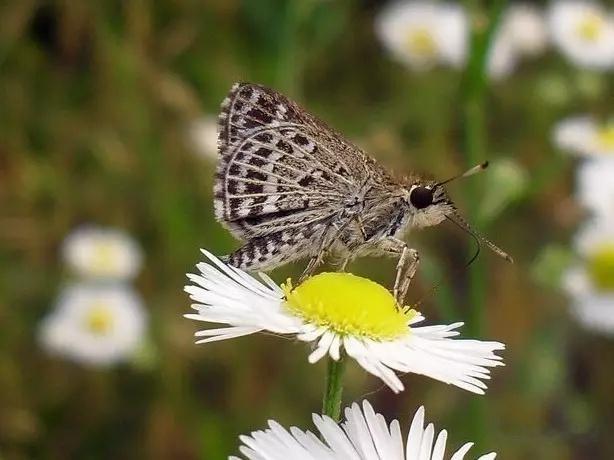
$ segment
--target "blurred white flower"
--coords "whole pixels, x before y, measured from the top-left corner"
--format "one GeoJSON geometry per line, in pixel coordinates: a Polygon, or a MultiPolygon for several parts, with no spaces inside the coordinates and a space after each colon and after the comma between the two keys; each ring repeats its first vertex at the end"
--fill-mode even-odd
{"type": "Polygon", "coordinates": [[[543,13],[536,6],[526,3],[521,3],[511,2],[509,8],[505,11],[501,27],[512,43],[514,47],[520,54],[528,56],[534,56],[539,54],[544,51],[548,43],[548,31],[543,13]]]}
{"type": "Polygon", "coordinates": [[[578,66],[597,69],[608,69],[614,67],[614,18],[599,3],[588,1],[561,0],[552,2],[548,15],[548,22],[551,33],[552,40],[565,56],[578,66]]]}
{"type": "Polygon", "coordinates": [[[610,159],[597,159],[585,162],[580,165],[577,172],[577,193],[579,202],[596,216],[601,219],[614,219],[614,156],[610,159]]]}
{"type": "Polygon", "coordinates": [[[603,219],[594,219],[588,222],[579,232],[575,240],[575,246],[581,258],[581,263],[569,269],[564,277],[563,285],[572,300],[572,312],[585,327],[602,332],[614,334],[614,215],[609,220],[603,219]]]}
{"type": "Polygon", "coordinates": [[[486,65],[488,75],[495,80],[504,78],[512,73],[516,66],[518,58],[517,52],[512,41],[510,40],[508,35],[502,31],[497,33],[490,47],[486,65]]]}
{"type": "Polygon", "coordinates": [[[576,154],[584,156],[609,157],[614,158],[614,118],[605,123],[599,123],[593,118],[589,116],[576,116],[564,120],[560,122],[555,126],[554,133],[554,142],[558,148],[576,154]]]}
{"type": "Polygon", "coordinates": [[[264,274],[260,274],[264,284],[239,269],[225,264],[203,249],[210,262],[197,264],[201,275],[187,274],[192,283],[184,289],[196,303],[191,306],[198,313],[184,315],[192,320],[229,325],[225,327],[200,330],[195,335],[203,338],[196,343],[204,343],[234,338],[262,331],[291,335],[315,346],[308,359],[313,364],[328,354],[334,361],[339,359],[343,350],[368,372],[380,378],[396,393],[405,388],[394,371],[422,374],[481,395],[486,387],[483,381],[490,378],[490,367],[504,365],[494,351],[505,349],[502,343],[453,339],[462,323],[446,325],[415,327],[425,318],[414,310],[399,308],[391,292],[374,282],[348,273],[321,273],[293,288],[290,281],[280,287],[264,274]]]}
{"type": "Polygon", "coordinates": [[[497,30],[489,52],[487,67],[489,75],[496,79],[505,77],[513,71],[519,59],[525,56],[534,56],[540,53],[545,49],[548,39],[547,30],[544,17],[540,10],[531,5],[523,3],[513,3],[504,12],[497,30]]]}
{"type": "Polygon", "coordinates": [[[449,65],[457,68],[464,63],[467,50],[468,32],[467,18],[462,6],[451,3],[441,3],[417,0],[419,1],[401,1],[387,5],[377,16],[375,24],[376,33],[394,57],[401,62],[416,70],[427,70],[438,64],[449,65]]]}
{"type": "Polygon", "coordinates": [[[200,119],[193,121],[189,128],[188,136],[195,152],[201,156],[213,160],[217,160],[218,155],[217,148],[217,130],[218,130],[216,117],[211,116],[205,116],[200,119]]]}
{"type": "MultiPolygon", "coordinates": [[[[312,432],[293,427],[288,430],[275,421],[269,420],[269,429],[253,432],[248,436],[244,435],[239,438],[243,444],[238,450],[249,460],[298,459],[310,460],[444,460],[448,432],[442,429],[435,438],[435,427],[431,422],[425,427],[425,410],[423,406],[416,411],[411,424],[405,445],[401,432],[400,423],[395,419],[389,425],[381,414],[375,412],[370,403],[364,400],[361,407],[356,403],[345,409],[345,421],[338,425],[329,416],[313,414],[312,419],[320,434],[321,440],[312,432]]],[[[448,458],[452,460],[462,460],[474,444],[469,441],[448,458]]],[[[493,460],[497,456],[494,452],[479,457],[478,460],[493,460]]],[[[240,460],[237,456],[229,460],[240,460]]]]}
{"type": "Polygon", "coordinates": [[[57,306],[42,322],[39,333],[40,342],[46,350],[53,354],[64,356],[72,360],[92,365],[107,365],[130,358],[142,341],[145,332],[146,316],[140,299],[136,293],[127,287],[117,284],[102,284],[98,285],[78,284],[69,287],[61,294],[57,306]]]}
{"type": "Polygon", "coordinates": [[[76,229],[67,236],[63,244],[62,250],[64,259],[72,270],[78,275],[88,278],[123,280],[133,278],[139,271],[142,261],[142,253],[134,239],[126,233],[116,229],[87,226],[76,229]]]}
{"type": "Polygon", "coordinates": [[[585,297],[574,298],[574,302],[572,310],[572,314],[581,325],[587,329],[601,334],[614,336],[614,295],[601,295],[603,296],[585,297]]]}

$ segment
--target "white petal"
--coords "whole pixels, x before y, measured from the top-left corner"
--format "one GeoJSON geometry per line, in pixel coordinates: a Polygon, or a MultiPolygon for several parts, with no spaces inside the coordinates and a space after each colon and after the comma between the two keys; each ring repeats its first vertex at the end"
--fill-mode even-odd
{"type": "Polygon", "coordinates": [[[328,416],[320,416],[313,413],[313,421],[326,442],[334,452],[342,456],[342,458],[355,459],[359,460],[361,458],[341,427],[328,416]]]}
{"type": "Polygon", "coordinates": [[[346,409],[345,414],[347,420],[343,427],[362,458],[379,459],[373,438],[370,432],[364,416],[358,404],[354,403],[350,408],[346,409]]]}
{"type": "Polygon", "coordinates": [[[419,458],[424,430],[424,425],[425,411],[424,406],[421,406],[415,414],[411,424],[408,436],[406,448],[406,460],[415,460],[419,458]]]}
{"type": "Polygon", "coordinates": [[[501,358],[493,353],[498,350],[503,349],[504,345],[497,342],[484,342],[473,340],[456,340],[447,337],[455,325],[419,328],[412,328],[408,335],[395,341],[381,342],[365,339],[361,340],[351,337],[344,337],[344,345],[349,356],[353,357],[367,371],[379,377],[396,392],[402,390],[403,386],[393,371],[419,373],[479,394],[483,394],[486,387],[482,380],[488,379],[490,372],[488,368],[502,365],[501,358]]]}
{"type": "Polygon", "coordinates": [[[469,443],[464,444],[461,448],[456,451],[451,458],[451,460],[463,460],[466,453],[470,450],[473,445],[473,443],[471,442],[467,442],[469,443]]]}
{"type": "Polygon", "coordinates": [[[381,414],[376,414],[371,405],[365,400],[363,403],[363,411],[365,420],[374,442],[375,447],[378,453],[379,458],[389,460],[393,460],[395,459],[402,460],[402,456],[394,451],[394,444],[392,443],[387,424],[385,420],[381,414]]]}
{"type": "MultiPolygon", "coordinates": [[[[341,427],[327,416],[313,415],[313,421],[325,442],[319,440],[313,433],[293,427],[287,430],[274,421],[269,421],[269,430],[251,432],[251,436],[239,436],[243,445],[238,449],[250,459],[281,460],[400,460],[443,460],[448,432],[441,430],[433,448],[434,427],[431,423],[424,430],[424,407],[420,407],[415,413],[409,432],[405,455],[398,422],[393,420],[388,431],[386,420],[382,415],[375,412],[367,401],[363,401],[362,408],[356,402],[344,410],[345,419],[341,427]]],[[[462,460],[473,444],[468,442],[453,455],[452,460],[462,460]]],[[[492,453],[481,456],[479,460],[493,460],[497,454],[492,453]]]]}
{"type": "Polygon", "coordinates": [[[478,460],[493,460],[496,458],[497,454],[493,452],[492,453],[486,454],[482,456],[479,457],[478,460]]]}
{"type": "Polygon", "coordinates": [[[316,346],[315,350],[309,355],[308,360],[312,364],[318,361],[327,354],[332,343],[335,337],[335,334],[331,332],[325,332],[321,337],[316,346]]]}
{"type": "Polygon", "coordinates": [[[339,335],[335,334],[332,342],[330,346],[329,351],[330,355],[333,360],[338,361],[340,358],[340,349],[341,339],[339,335]]]}
{"type": "Polygon", "coordinates": [[[444,458],[446,444],[447,438],[447,430],[442,430],[439,434],[436,440],[435,445],[433,449],[432,460],[443,460],[444,458]]]}
{"type": "Polygon", "coordinates": [[[432,451],[434,431],[434,426],[431,422],[424,431],[421,444],[420,452],[417,460],[430,460],[432,451]]]}

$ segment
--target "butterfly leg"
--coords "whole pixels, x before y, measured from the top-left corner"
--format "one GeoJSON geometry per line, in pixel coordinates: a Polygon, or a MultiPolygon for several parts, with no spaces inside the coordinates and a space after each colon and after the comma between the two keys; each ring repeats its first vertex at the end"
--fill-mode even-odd
{"type": "Polygon", "coordinates": [[[313,256],[309,261],[307,266],[301,275],[299,279],[299,284],[306,280],[307,278],[311,276],[317,267],[322,263],[325,252],[326,252],[322,245],[318,251],[317,255],[313,256]]]}
{"type": "Polygon", "coordinates": [[[382,248],[385,252],[400,256],[396,268],[396,275],[393,290],[393,294],[399,305],[402,306],[409,287],[412,280],[416,273],[419,262],[419,256],[416,250],[408,247],[406,243],[396,238],[388,238],[382,242],[382,248]]]}
{"type": "Polygon", "coordinates": [[[351,260],[351,256],[346,256],[348,257],[345,257],[340,265],[339,264],[338,271],[341,272],[345,272],[347,267],[347,266],[351,260]]]}
{"type": "Polygon", "coordinates": [[[406,251],[409,255],[407,262],[405,273],[402,277],[403,281],[400,288],[398,296],[395,296],[398,302],[401,307],[403,303],[408,290],[417,270],[419,263],[419,256],[418,252],[414,249],[406,247],[406,251]]]}
{"type": "MultiPolygon", "coordinates": [[[[362,244],[366,243],[368,239],[368,236],[365,229],[362,218],[359,213],[353,216],[353,217],[362,237],[362,244]]],[[[352,254],[348,254],[342,261],[338,268],[338,272],[345,272],[348,264],[352,261],[354,257],[352,254]]]]}
{"type": "MultiPolygon", "coordinates": [[[[340,224],[333,222],[323,233],[319,248],[315,256],[311,258],[307,266],[300,277],[299,282],[303,281],[307,278],[312,275],[316,268],[323,262],[323,258],[337,240],[343,231],[351,221],[351,219],[346,219],[340,224]]],[[[342,272],[349,261],[348,259],[344,262],[342,272]]]]}
{"type": "Polygon", "coordinates": [[[336,237],[328,237],[329,231],[325,231],[323,235],[316,255],[311,257],[309,261],[307,266],[301,275],[299,279],[299,283],[303,282],[306,279],[312,275],[315,270],[323,261],[324,256],[334,241],[336,237]]]}
{"type": "Polygon", "coordinates": [[[362,239],[363,237],[363,242],[366,242],[368,240],[368,236],[365,229],[363,221],[359,213],[355,215],[356,222],[361,233],[362,239]]]}

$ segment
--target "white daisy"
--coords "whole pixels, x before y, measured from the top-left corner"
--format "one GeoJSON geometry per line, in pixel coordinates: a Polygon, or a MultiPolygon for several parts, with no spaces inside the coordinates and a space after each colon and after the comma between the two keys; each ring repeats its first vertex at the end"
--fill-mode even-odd
{"type": "Polygon", "coordinates": [[[488,52],[488,56],[486,65],[486,69],[489,76],[495,80],[504,78],[511,74],[517,65],[518,55],[513,43],[508,35],[503,30],[496,34],[488,52]]]}
{"type": "Polygon", "coordinates": [[[126,233],[117,229],[89,226],[76,229],[66,237],[62,247],[63,256],[68,265],[79,275],[89,278],[99,278],[120,280],[133,278],[138,272],[141,267],[142,259],[142,254],[141,250],[133,238],[126,233]]]}
{"type": "Polygon", "coordinates": [[[543,13],[536,6],[526,3],[512,2],[505,12],[501,27],[512,43],[517,52],[526,56],[534,56],[539,54],[544,51],[548,43],[548,32],[543,13]]]}
{"type": "Polygon", "coordinates": [[[573,298],[573,303],[571,311],[576,320],[586,329],[605,335],[614,336],[614,295],[602,295],[604,296],[578,297],[573,298]]]}
{"type": "Polygon", "coordinates": [[[600,123],[590,116],[576,116],[564,120],[558,123],[554,130],[554,142],[559,148],[581,156],[608,157],[614,158],[614,118],[604,123],[600,123]]]}
{"type": "Polygon", "coordinates": [[[577,173],[577,195],[581,204],[601,219],[614,219],[614,156],[610,159],[598,159],[582,163],[579,167],[577,173]]]}
{"type": "Polygon", "coordinates": [[[203,338],[196,343],[204,343],[228,339],[263,331],[296,336],[300,340],[313,343],[315,347],[308,359],[311,364],[328,355],[338,361],[343,350],[366,370],[381,379],[396,393],[405,388],[393,370],[404,373],[411,372],[428,376],[482,395],[486,386],[482,380],[489,379],[489,367],[504,365],[494,351],[505,349],[502,343],[452,339],[463,322],[446,325],[416,327],[425,318],[414,310],[399,308],[388,290],[370,280],[346,273],[323,273],[315,276],[294,288],[290,281],[280,287],[264,274],[260,274],[264,284],[239,269],[227,265],[208,252],[202,250],[210,262],[197,264],[201,275],[187,274],[192,283],[184,288],[196,303],[191,306],[198,312],[185,317],[204,322],[225,324],[229,326],[198,331],[195,335],[203,338]]]}
{"type": "MultiPolygon", "coordinates": [[[[238,449],[249,460],[278,460],[286,459],[321,460],[444,460],[448,432],[442,429],[435,438],[435,428],[431,422],[424,428],[425,411],[423,406],[418,409],[414,415],[405,445],[404,445],[399,422],[395,419],[389,425],[381,414],[375,412],[371,405],[365,400],[362,404],[362,409],[355,403],[345,409],[345,420],[340,426],[329,417],[313,414],[313,421],[318,430],[323,441],[311,432],[292,427],[288,430],[273,420],[268,421],[269,429],[252,432],[250,436],[240,436],[243,445],[238,449]]],[[[474,444],[470,442],[465,444],[451,456],[451,460],[462,460],[474,444]]],[[[479,457],[479,460],[492,460],[497,456],[494,452],[479,457]]],[[[241,460],[237,457],[228,457],[232,460],[241,460]]]]}
{"type": "Polygon", "coordinates": [[[440,3],[428,1],[400,1],[388,5],[378,15],[375,25],[376,33],[395,58],[401,62],[416,70],[427,70],[438,64],[449,65],[457,68],[464,63],[467,50],[468,30],[467,17],[461,6],[450,3],[440,3]]]}
{"type": "Polygon", "coordinates": [[[218,153],[217,144],[217,122],[215,117],[211,116],[205,116],[193,122],[189,127],[188,136],[195,152],[201,156],[213,160],[217,160],[218,153]]]}
{"type": "Polygon", "coordinates": [[[122,285],[110,284],[97,285],[79,284],[67,288],[61,295],[55,310],[43,320],[40,330],[39,338],[42,344],[49,352],[91,365],[107,365],[130,358],[142,341],[145,332],[146,316],[139,297],[134,291],[122,285]]]}
{"type": "Polygon", "coordinates": [[[563,285],[572,300],[572,312],[582,324],[591,329],[614,334],[614,216],[610,216],[610,220],[600,219],[589,221],[580,231],[575,240],[575,246],[581,258],[581,262],[569,270],[564,277],[563,285]]]}
{"type": "Polygon", "coordinates": [[[535,56],[544,50],[547,44],[547,31],[544,18],[539,10],[532,5],[521,3],[515,3],[506,9],[496,31],[494,40],[489,51],[487,69],[490,76],[496,79],[502,78],[510,74],[516,66],[518,59],[524,56],[535,56]]]}
{"type": "Polygon", "coordinates": [[[614,18],[599,3],[588,1],[580,1],[563,0],[553,2],[548,13],[548,21],[552,39],[555,44],[567,58],[579,66],[597,69],[609,69],[614,67],[614,18]]]}

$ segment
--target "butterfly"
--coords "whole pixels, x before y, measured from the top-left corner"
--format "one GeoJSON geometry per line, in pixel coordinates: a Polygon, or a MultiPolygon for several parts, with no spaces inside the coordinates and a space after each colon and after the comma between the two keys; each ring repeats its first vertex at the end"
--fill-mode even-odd
{"type": "MultiPolygon", "coordinates": [[[[236,83],[222,104],[218,122],[218,143],[219,155],[214,188],[215,218],[244,244],[225,258],[230,265],[247,270],[267,270],[298,259],[310,259],[302,277],[312,275],[327,253],[337,256],[342,271],[353,258],[370,254],[388,254],[398,258],[393,293],[401,305],[418,265],[420,255],[402,239],[409,229],[432,226],[450,220],[485,244],[497,254],[511,262],[510,256],[471,228],[448,197],[443,185],[451,180],[438,182],[413,174],[399,178],[380,165],[371,157],[320,120],[280,93],[257,84],[236,83]]],[[[472,168],[458,177],[470,175],[486,167],[486,163],[472,168]]]]}

